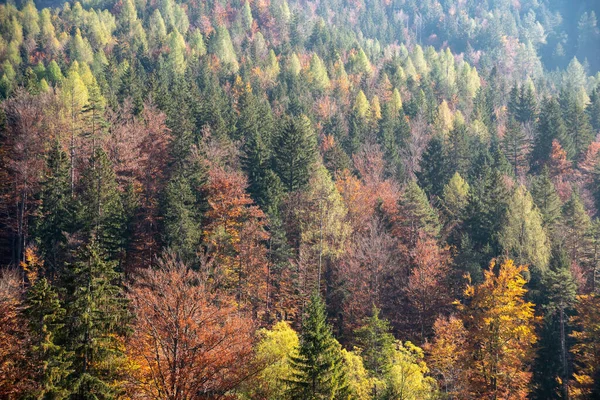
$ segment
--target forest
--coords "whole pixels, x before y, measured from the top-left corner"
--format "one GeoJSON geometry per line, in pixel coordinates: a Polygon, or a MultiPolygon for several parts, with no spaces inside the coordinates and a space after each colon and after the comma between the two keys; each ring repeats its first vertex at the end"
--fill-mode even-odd
{"type": "Polygon", "coordinates": [[[600,398],[600,25],[600,1],[586,0],[12,0],[0,3],[0,399],[73,400],[149,399],[158,400],[535,400],[600,398]]]}

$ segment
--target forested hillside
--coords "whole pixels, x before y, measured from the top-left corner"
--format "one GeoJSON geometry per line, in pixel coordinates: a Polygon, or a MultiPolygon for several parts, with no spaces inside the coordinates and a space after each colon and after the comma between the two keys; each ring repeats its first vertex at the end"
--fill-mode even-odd
{"type": "Polygon", "coordinates": [[[299,399],[421,400],[430,399],[595,399],[600,397],[600,39],[597,1],[422,0],[88,0],[81,2],[19,2],[0,5],[0,399],[299,399]]]}

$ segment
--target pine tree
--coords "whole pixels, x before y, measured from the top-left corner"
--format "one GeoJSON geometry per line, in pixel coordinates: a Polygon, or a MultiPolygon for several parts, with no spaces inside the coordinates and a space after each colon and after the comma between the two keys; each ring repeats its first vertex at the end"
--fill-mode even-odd
{"type": "Polygon", "coordinates": [[[310,177],[310,173],[315,160],[317,150],[316,145],[316,138],[311,126],[310,121],[307,117],[302,115],[298,117],[288,119],[275,140],[274,157],[274,161],[275,171],[279,176],[285,188],[289,193],[300,189],[306,185],[310,177]]]}
{"type": "Polygon", "coordinates": [[[578,191],[574,190],[571,195],[570,199],[564,204],[562,212],[563,216],[563,222],[561,232],[562,242],[571,261],[581,266],[587,259],[589,251],[590,241],[591,219],[587,213],[578,191]]]}
{"type": "Polygon", "coordinates": [[[71,372],[72,358],[72,353],[66,351],[59,341],[63,334],[64,320],[66,311],[61,304],[56,290],[44,276],[34,282],[27,292],[25,312],[29,322],[29,328],[32,335],[32,358],[39,366],[37,373],[38,390],[36,390],[35,397],[39,399],[54,399],[59,400],[68,398],[70,394],[70,389],[67,379],[71,372]]]}
{"type": "MultiPolygon", "coordinates": [[[[380,318],[380,310],[375,306],[373,306],[371,316],[365,318],[362,326],[355,331],[356,343],[361,350],[361,354],[363,358],[365,366],[372,376],[380,380],[393,361],[393,353],[395,349],[395,339],[391,332],[391,328],[388,321],[380,318]]],[[[374,398],[377,398],[377,385],[374,388],[374,398]]]]}
{"type": "Polygon", "coordinates": [[[567,134],[566,128],[562,116],[560,105],[555,99],[547,99],[543,102],[537,129],[537,136],[535,137],[533,150],[531,154],[532,158],[532,164],[538,171],[548,162],[552,149],[552,141],[556,139],[567,152],[570,159],[573,156],[574,152],[571,138],[567,134]]]}
{"type": "Polygon", "coordinates": [[[448,180],[451,173],[446,157],[443,140],[439,135],[435,135],[429,142],[422,157],[420,165],[420,170],[417,174],[419,184],[430,197],[441,195],[445,184],[448,180]]]}
{"type": "Polygon", "coordinates": [[[97,242],[97,246],[107,253],[110,258],[117,259],[124,247],[124,211],[120,192],[119,192],[115,173],[106,153],[99,147],[89,160],[89,164],[82,174],[81,182],[80,204],[78,212],[78,220],[84,232],[97,242]]]}
{"type": "Polygon", "coordinates": [[[451,173],[456,172],[466,177],[470,168],[470,162],[471,158],[468,133],[465,124],[459,122],[454,124],[454,128],[449,132],[447,150],[447,159],[451,173]]]}
{"type": "Polygon", "coordinates": [[[586,113],[584,107],[577,102],[573,96],[569,96],[567,103],[568,105],[565,116],[565,123],[567,134],[571,139],[573,143],[575,160],[578,160],[582,157],[590,144],[594,138],[588,115],[586,113]]]}
{"type": "Polygon", "coordinates": [[[103,96],[101,95],[100,90],[95,78],[92,78],[92,84],[88,86],[88,100],[86,105],[82,109],[82,117],[84,125],[84,131],[82,135],[92,143],[91,147],[93,152],[95,151],[97,144],[102,140],[102,134],[106,127],[107,123],[104,118],[104,114],[106,102],[103,96]]]}
{"type": "Polygon", "coordinates": [[[218,59],[225,65],[226,69],[229,73],[235,73],[239,70],[239,66],[231,38],[229,32],[225,26],[218,26],[212,42],[211,53],[217,56],[218,59]]]}
{"type": "Polygon", "coordinates": [[[250,30],[252,27],[253,20],[252,13],[248,0],[246,0],[243,4],[241,12],[243,26],[246,31],[250,30]]]}
{"type": "Polygon", "coordinates": [[[69,291],[67,298],[67,350],[74,352],[74,358],[71,388],[75,397],[82,399],[115,399],[120,389],[119,384],[121,374],[125,373],[125,360],[121,338],[127,329],[128,316],[126,303],[121,288],[116,285],[121,276],[115,269],[117,263],[106,261],[99,244],[93,241],[82,247],[76,256],[76,261],[71,268],[69,291]]]}
{"type": "Polygon", "coordinates": [[[507,105],[508,112],[509,118],[515,119],[519,118],[520,114],[521,106],[520,98],[519,94],[520,94],[518,85],[515,84],[511,89],[507,105]]]}
{"type": "Polygon", "coordinates": [[[600,132],[600,88],[596,88],[590,97],[590,103],[586,109],[594,132],[600,132]]]}
{"type": "Polygon", "coordinates": [[[535,205],[531,196],[524,186],[520,185],[509,199],[507,206],[506,218],[499,236],[499,241],[501,246],[510,258],[514,258],[519,264],[531,264],[536,267],[543,270],[547,267],[550,256],[550,249],[548,240],[542,226],[542,216],[535,205]]]}
{"type": "MultiPolygon", "coordinates": [[[[251,127],[248,134],[244,135],[246,139],[243,148],[242,161],[242,165],[248,176],[249,186],[248,190],[257,204],[264,210],[272,212],[276,212],[283,190],[283,186],[279,177],[275,174],[271,168],[271,150],[269,142],[271,132],[251,127]]],[[[263,124],[258,125],[264,128],[263,124]]]]}
{"type": "Polygon", "coordinates": [[[400,202],[400,208],[405,219],[403,222],[404,229],[406,229],[408,243],[415,244],[420,231],[436,238],[440,229],[438,216],[436,211],[430,204],[426,194],[415,181],[410,181],[406,186],[400,202]]]}
{"type": "Polygon", "coordinates": [[[509,195],[502,173],[492,166],[488,161],[481,166],[478,176],[471,186],[469,201],[466,212],[465,226],[470,235],[476,250],[485,252],[485,258],[493,257],[499,254],[498,233],[501,229],[501,225],[505,217],[509,195]]]}
{"type": "Polygon", "coordinates": [[[59,269],[64,259],[64,248],[67,242],[66,233],[73,230],[75,211],[74,203],[71,197],[69,161],[66,153],[61,148],[57,140],[47,155],[47,170],[42,185],[40,197],[41,204],[35,230],[35,235],[38,239],[41,252],[45,262],[47,272],[51,278],[59,269]]]}
{"type": "Polygon", "coordinates": [[[506,132],[502,141],[502,145],[505,155],[513,167],[515,177],[518,176],[520,171],[526,171],[529,146],[529,142],[521,127],[512,117],[508,122],[506,132]]]}
{"type": "Polygon", "coordinates": [[[517,118],[517,122],[518,121],[525,124],[535,122],[537,114],[537,101],[535,95],[535,90],[531,81],[530,81],[525,84],[521,86],[519,96],[519,110],[517,118]]]}
{"type": "Polygon", "coordinates": [[[554,185],[549,175],[548,169],[544,168],[541,175],[537,176],[532,179],[531,192],[533,199],[542,216],[542,224],[550,239],[553,240],[556,227],[556,225],[560,219],[562,204],[554,185]]]}
{"type": "Polygon", "coordinates": [[[554,253],[549,269],[543,277],[543,283],[548,301],[545,306],[546,312],[546,318],[552,320],[557,320],[558,326],[558,339],[560,344],[556,346],[559,350],[560,358],[560,368],[558,376],[561,383],[562,398],[568,398],[569,396],[570,364],[568,337],[569,329],[568,330],[569,318],[568,313],[576,304],[577,287],[570,270],[570,263],[567,255],[562,249],[557,248],[554,253]]]}
{"type": "Polygon", "coordinates": [[[325,91],[330,85],[330,81],[328,75],[327,70],[323,62],[315,52],[312,57],[310,61],[309,71],[308,72],[310,81],[316,90],[325,91]]]}
{"type": "Polygon", "coordinates": [[[442,196],[444,208],[451,221],[450,223],[457,223],[462,219],[465,209],[468,203],[468,199],[470,188],[469,184],[456,172],[450,180],[444,187],[442,196]]]}
{"type": "MultiPolygon", "coordinates": [[[[184,261],[189,262],[195,260],[196,255],[199,250],[200,241],[202,232],[200,222],[202,214],[202,204],[199,200],[196,186],[190,178],[189,171],[182,171],[171,178],[166,187],[163,194],[163,202],[162,207],[164,240],[167,246],[184,261]]],[[[195,172],[199,179],[200,172],[195,172]]]]}
{"type": "Polygon", "coordinates": [[[313,293],[307,308],[307,316],[304,321],[300,347],[297,355],[291,356],[291,363],[293,371],[293,378],[289,381],[290,389],[290,398],[300,400],[320,400],[342,398],[347,388],[347,382],[340,345],[332,334],[331,329],[326,320],[325,305],[319,294],[313,293]]]}

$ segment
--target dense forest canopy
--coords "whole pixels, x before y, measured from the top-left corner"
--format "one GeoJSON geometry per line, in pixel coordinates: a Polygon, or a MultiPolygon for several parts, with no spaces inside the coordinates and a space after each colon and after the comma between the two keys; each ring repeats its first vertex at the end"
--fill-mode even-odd
{"type": "Polygon", "coordinates": [[[587,0],[317,0],[91,0],[62,2],[27,0],[0,5],[0,398],[14,399],[520,399],[592,399],[600,397],[600,115],[600,3],[587,0]]]}

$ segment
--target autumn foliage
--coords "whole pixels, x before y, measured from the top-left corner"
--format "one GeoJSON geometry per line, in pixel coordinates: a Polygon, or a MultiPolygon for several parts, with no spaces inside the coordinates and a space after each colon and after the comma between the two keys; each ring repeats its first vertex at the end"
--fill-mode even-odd
{"type": "Polygon", "coordinates": [[[252,341],[253,321],[239,312],[237,307],[229,300],[215,296],[203,275],[188,268],[168,254],[161,261],[157,270],[143,270],[128,294],[134,316],[133,334],[127,342],[127,352],[135,368],[129,385],[133,398],[150,399],[222,399],[228,391],[238,385],[251,373],[252,341]]]}

